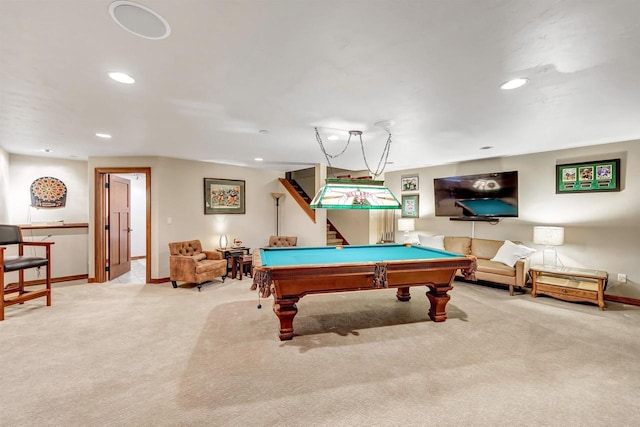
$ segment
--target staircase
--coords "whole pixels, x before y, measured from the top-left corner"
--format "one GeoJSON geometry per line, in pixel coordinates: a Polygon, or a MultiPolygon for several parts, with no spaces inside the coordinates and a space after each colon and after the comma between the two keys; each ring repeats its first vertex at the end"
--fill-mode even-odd
{"type": "MultiPolygon", "coordinates": [[[[327,233],[326,242],[327,246],[345,245],[349,245],[349,244],[330,221],[327,218],[327,233]]],[[[295,180],[291,178],[291,176],[288,172],[285,180],[289,183],[302,199],[306,202],[307,206],[311,203],[312,199],[307,194],[304,190],[295,180]]]]}
{"type": "Polygon", "coordinates": [[[312,199],[307,194],[304,190],[295,180],[288,177],[287,176],[287,181],[290,183],[297,193],[301,196],[303,200],[305,200],[308,205],[311,203],[312,199]]]}
{"type": "Polygon", "coordinates": [[[333,246],[340,245],[344,244],[344,239],[340,238],[337,236],[338,232],[337,230],[332,230],[332,225],[331,225],[328,220],[327,225],[327,233],[326,242],[327,246],[333,246]]]}

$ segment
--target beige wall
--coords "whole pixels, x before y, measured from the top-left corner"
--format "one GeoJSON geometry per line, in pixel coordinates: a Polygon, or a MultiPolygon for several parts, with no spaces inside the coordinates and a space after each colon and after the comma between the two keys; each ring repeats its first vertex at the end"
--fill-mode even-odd
{"type": "Polygon", "coordinates": [[[420,217],[416,222],[416,229],[425,234],[470,235],[474,232],[474,237],[517,240],[540,250],[531,258],[534,264],[542,261],[542,247],[532,243],[533,225],[556,225],[565,227],[565,244],[557,249],[561,262],[569,266],[609,271],[609,284],[606,294],[640,298],[640,231],[640,140],[518,156],[483,160],[411,170],[387,172],[386,183],[397,197],[401,198],[400,177],[409,173],[419,173],[420,217]],[[482,222],[458,222],[434,216],[434,201],[433,178],[510,170],[517,170],[519,183],[519,218],[503,218],[497,226],[482,222]],[[622,192],[580,194],[555,194],[555,164],[612,159],[621,157],[621,172],[622,192]],[[616,281],[618,272],[627,274],[628,283],[622,284],[616,281]]]}
{"type": "MultiPolygon", "coordinates": [[[[488,238],[519,240],[530,246],[542,249],[532,243],[532,226],[545,224],[565,226],[565,244],[557,249],[561,260],[565,265],[606,270],[611,275],[607,294],[640,298],[640,267],[635,260],[640,258],[640,140],[574,149],[476,161],[412,170],[387,172],[385,182],[400,199],[400,175],[416,172],[420,177],[420,216],[415,228],[427,234],[472,235],[488,238]],[[501,220],[499,224],[455,222],[433,216],[433,178],[506,170],[519,170],[519,218],[501,220]],[[623,191],[612,193],[574,194],[555,194],[555,164],[620,157],[623,191]],[[628,284],[616,284],[617,273],[627,273],[628,284]]],[[[71,236],[59,236],[58,249],[68,253],[56,257],[60,270],[53,275],[93,274],[93,171],[95,167],[152,167],[152,278],[168,277],[168,255],[167,242],[199,237],[207,247],[217,247],[220,233],[239,238],[249,247],[265,246],[269,235],[275,234],[275,204],[270,192],[285,192],[277,179],[284,175],[279,172],[158,157],[126,158],[92,158],[88,162],[7,154],[0,149],[0,220],[4,209],[5,222],[26,223],[31,215],[31,221],[89,222],[89,232],[71,236]],[[203,182],[204,177],[246,180],[247,215],[203,215],[203,182]],[[69,193],[66,208],[48,211],[29,208],[29,186],[35,178],[48,175],[58,177],[66,183],[69,193]],[[77,247],[87,247],[86,251],[77,252],[77,247]],[[166,222],[171,216],[172,224],[166,222]]],[[[299,208],[292,197],[286,196],[280,207],[281,234],[297,235],[301,245],[324,245],[326,210],[318,210],[315,224],[299,208]]],[[[353,239],[353,243],[372,242],[366,226],[353,239]]],[[[358,230],[364,222],[359,217],[348,219],[345,229],[358,230]]],[[[533,255],[533,262],[541,261],[541,252],[533,255]]]]}
{"type": "Polygon", "coordinates": [[[69,223],[88,222],[86,170],[87,162],[83,161],[19,155],[10,154],[10,180],[11,184],[8,196],[10,203],[10,211],[9,222],[16,224],[23,224],[43,222],[63,221],[69,223]],[[31,208],[30,187],[34,180],[45,176],[49,176],[57,178],[63,181],[67,188],[66,206],[61,208],[31,208]]]}
{"type": "MultiPolygon", "coordinates": [[[[284,191],[277,180],[285,174],[275,171],[159,157],[133,158],[90,158],[88,172],[90,184],[89,204],[90,218],[93,218],[94,193],[93,172],[97,167],[151,167],[152,251],[151,258],[152,278],[163,278],[169,275],[168,257],[168,242],[200,238],[205,248],[217,248],[220,234],[227,234],[230,239],[239,238],[247,247],[259,247],[267,244],[269,235],[275,234],[275,203],[270,193],[284,191]],[[205,215],[203,203],[203,181],[204,177],[213,178],[245,180],[246,198],[246,214],[222,215],[205,215]]],[[[304,244],[315,244],[318,240],[318,229],[306,215],[302,214],[297,204],[293,205],[291,197],[287,197],[281,207],[281,234],[296,234],[304,244]]],[[[93,239],[89,241],[89,275],[93,277],[93,239]]],[[[94,236],[91,228],[89,235],[94,236]]]]}
{"type": "Polygon", "coordinates": [[[9,203],[7,203],[8,199],[9,183],[9,155],[4,149],[0,147],[0,217],[0,224],[3,224],[9,222],[9,203]]]}
{"type": "MultiPolygon", "coordinates": [[[[27,239],[40,240],[44,238],[55,241],[53,249],[53,277],[82,274],[94,277],[94,171],[96,167],[151,167],[151,206],[152,214],[151,229],[152,251],[151,256],[152,278],[168,278],[168,242],[189,239],[200,239],[206,248],[217,248],[221,233],[226,233],[230,239],[239,238],[248,247],[259,247],[267,244],[269,235],[275,234],[275,204],[270,192],[285,192],[277,180],[284,174],[274,171],[158,157],[138,157],[92,158],[87,162],[7,154],[0,149],[0,206],[7,207],[6,222],[22,224],[34,221],[89,222],[89,229],[56,230],[46,232],[39,230],[24,234],[27,239]],[[203,204],[203,177],[246,180],[246,215],[205,215],[203,204]],[[49,210],[30,208],[29,186],[39,176],[53,176],[64,180],[69,192],[66,207],[49,210]],[[2,189],[10,187],[10,192],[2,193],[2,189]]],[[[281,234],[297,235],[301,245],[324,245],[326,214],[319,213],[319,222],[313,223],[290,197],[286,197],[280,208],[281,234]]]]}
{"type": "MultiPolygon", "coordinates": [[[[88,223],[86,170],[88,162],[82,161],[10,154],[8,180],[11,184],[4,198],[0,192],[0,205],[8,207],[8,222],[14,224],[30,224],[61,221],[68,223],[88,223]],[[62,180],[67,188],[66,207],[47,209],[43,208],[38,209],[31,207],[30,187],[34,180],[44,176],[51,176],[62,180]]],[[[70,229],[54,228],[55,229],[23,230],[24,240],[54,242],[51,250],[53,278],[87,274],[87,256],[88,232],[87,228],[74,228],[70,229]]],[[[26,280],[37,279],[37,270],[28,270],[25,275],[26,280]]],[[[31,248],[33,255],[44,255],[44,250],[31,248]]],[[[17,272],[15,272],[8,280],[17,280],[17,272]]],[[[13,254],[16,248],[12,247],[9,253],[13,254]]]]}

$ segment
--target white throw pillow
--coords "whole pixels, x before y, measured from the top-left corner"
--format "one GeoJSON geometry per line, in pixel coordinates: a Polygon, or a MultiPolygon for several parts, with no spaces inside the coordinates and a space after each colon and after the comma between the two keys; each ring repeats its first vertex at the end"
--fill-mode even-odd
{"type": "Polygon", "coordinates": [[[418,235],[418,240],[419,238],[420,245],[431,248],[444,250],[444,235],[430,236],[422,235],[418,235]]]}
{"type": "Polygon", "coordinates": [[[536,250],[525,246],[516,244],[508,240],[507,239],[491,261],[499,262],[514,268],[515,263],[520,259],[526,258],[536,252],[536,250]]]}

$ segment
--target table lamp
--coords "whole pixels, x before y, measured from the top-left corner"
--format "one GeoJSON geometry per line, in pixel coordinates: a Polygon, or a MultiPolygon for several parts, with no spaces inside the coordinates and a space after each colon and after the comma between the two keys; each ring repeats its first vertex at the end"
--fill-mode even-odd
{"type": "Polygon", "coordinates": [[[543,253],[543,263],[545,267],[553,268],[557,266],[557,254],[554,246],[561,246],[564,242],[564,227],[539,226],[535,226],[534,229],[533,239],[534,243],[545,245],[546,247],[543,253]]]}
{"type": "Polygon", "coordinates": [[[410,218],[402,218],[398,220],[398,230],[404,232],[404,243],[408,243],[410,239],[409,238],[409,232],[414,230],[415,228],[415,220],[410,218]]]}
{"type": "Polygon", "coordinates": [[[219,245],[221,249],[226,249],[228,244],[228,238],[226,234],[222,234],[221,236],[220,234],[219,245]]]}

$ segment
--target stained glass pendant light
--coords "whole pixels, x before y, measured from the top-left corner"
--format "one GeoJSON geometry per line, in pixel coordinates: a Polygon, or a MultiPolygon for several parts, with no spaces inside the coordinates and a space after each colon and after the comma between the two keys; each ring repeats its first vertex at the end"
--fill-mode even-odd
{"type": "Polygon", "coordinates": [[[326,185],[321,188],[315,196],[310,205],[312,209],[322,208],[325,209],[400,209],[401,205],[388,188],[384,187],[383,182],[378,180],[327,178],[326,185]]]}
{"type": "Polygon", "coordinates": [[[370,168],[365,155],[361,131],[356,130],[349,131],[349,137],[345,147],[339,154],[331,155],[324,148],[318,129],[315,127],[316,138],[330,168],[331,166],[331,159],[344,154],[353,136],[359,139],[365,164],[373,179],[326,178],[326,184],[317,192],[310,205],[313,210],[318,208],[327,209],[400,209],[401,205],[391,191],[384,186],[384,181],[374,179],[382,174],[387,163],[391,142],[391,134],[389,133],[385,148],[375,171],[370,168]]]}

